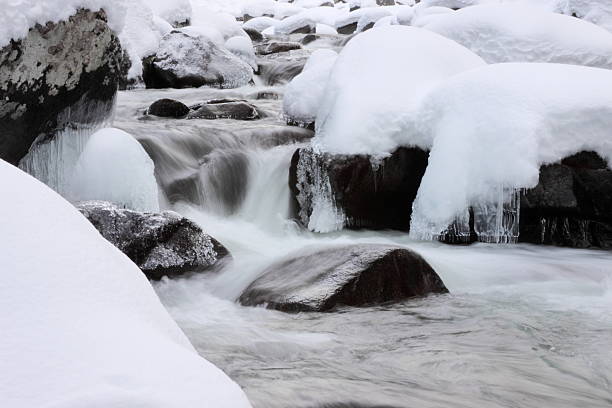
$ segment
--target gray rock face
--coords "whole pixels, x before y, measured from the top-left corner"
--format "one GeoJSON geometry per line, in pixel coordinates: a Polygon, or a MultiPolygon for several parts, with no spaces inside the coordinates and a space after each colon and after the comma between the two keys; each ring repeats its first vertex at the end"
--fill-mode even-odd
{"type": "Polygon", "coordinates": [[[51,139],[57,132],[69,126],[100,122],[110,114],[118,84],[124,69],[123,54],[119,41],[107,24],[105,13],[80,10],[67,20],[55,24],[37,25],[30,29],[27,36],[0,49],[0,158],[16,165],[25,154],[35,140],[40,142],[51,139]]]}
{"type": "Polygon", "coordinates": [[[145,213],[119,208],[111,203],[99,201],[89,201],[76,204],[79,210],[105,238],[128,256],[144,273],[150,279],[160,279],[164,276],[176,276],[189,272],[200,272],[209,269],[221,259],[229,256],[228,250],[213,238],[203,232],[201,228],[191,221],[174,212],[152,213],[145,213]]]}
{"type": "Polygon", "coordinates": [[[328,311],[338,305],[359,306],[372,305],[390,301],[397,301],[416,296],[423,296],[433,293],[447,293],[448,291],[440,278],[426,261],[417,254],[407,249],[386,245],[362,244],[322,249],[318,248],[292,254],[267,268],[260,277],[256,280],[244,291],[239,300],[241,304],[251,306],[264,304],[269,308],[289,312],[328,311]]]}
{"type": "Polygon", "coordinates": [[[260,118],[260,114],[255,106],[243,100],[233,100],[223,99],[221,100],[212,100],[200,105],[192,106],[193,111],[187,115],[187,119],[224,119],[247,120],[255,120],[260,118]]]}
{"type": "Polygon", "coordinates": [[[252,79],[253,71],[249,65],[227,50],[220,47],[205,37],[192,36],[180,31],[175,30],[162,37],[157,54],[143,61],[143,78],[147,88],[183,88],[205,86],[210,86],[222,88],[234,88],[246,85],[252,79]]]}

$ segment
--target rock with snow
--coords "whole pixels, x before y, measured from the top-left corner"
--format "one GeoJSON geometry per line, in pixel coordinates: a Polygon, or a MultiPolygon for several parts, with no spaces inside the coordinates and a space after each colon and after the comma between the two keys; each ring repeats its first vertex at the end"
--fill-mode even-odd
{"type": "Polygon", "coordinates": [[[612,248],[612,178],[612,171],[604,160],[595,152],[580,152],[557,163],[544,166],[540,169],[538,183],[534,188],[527,190],[521,198],[519,242],[524,242],[585,248],[589,247],[612,248]]]}
{"type": "Polygon", "coordinates": [[[244,23],[242,27],[246,30],[249,29],[255,30],[261,32],[270,27],[274,27],[281,21],[271,17],[258,17],[249,20],[244,23]]]}
{"type": "Polygon", "coordinates": [[[36,26],[30,29],[26,36],[0,48],[0,135],[0,158],[15,164],[26,154],[34,142],[46,142],[67,127],[93,126],[107,119],[111,112],[122,70],[123,54],[119,41],[107,24],[105,12],[80,11],[60,22],[36,26]]]}
{"type": "Polygon", "coordinates": [[[212,100],[200,105],[191,106],[192,110],[187,116],[187,119],[224,119],[247,120],[252,120],[259,119],[261,116],[256,107],[253,105],[243,100],[223,99],[218,100],[212,100]]]}
{"type": "Polygon", "coordinates": [[[129,406],[178,408],[202,406],[213,406],[221,408],[249,408],[250,404],[241,389],[220,370],[200,356],[164,308],[146,278],[134,263],[100,235],[77,209],[45,185],[0,159],[0,177],[3,187],[0,209],[3,215],[0,258],[3,274],[0,296],[3,311],[0,315],[0,362],[0,406],[19,408],[50,406],[58,408],[129,406]]]}
{"type": "Polygon", "coordinates": [[[266,307],[287,312],[320,312],[329,311],[338,306],[369,306],[391,301],[400,301],[408,298],[436,293],[441,294],[448,292],[441,279],[426,261],[416,253],[404,248],[386,245],[361,244],[335,247],[309,248],[292,254],[266,268],[260,277],[251,284],[240,296],[240,303],[247,306],[265,305],[266,307]]]}
{"type": "Polygon", "coordinates": [[[292,196],[294,215],[301,224],[314,231],[323,232],[341,228],[356,229],[391,229],[408,231],[410,227],[411,209],[427,165],[429,153],[417,148],[400,148],[382,160],[363,155],[338,155],[315,153],[311,148],[300,148],[294,153],[291,163],[289,178],[289,184],[292,196]]]}
{"type": "Polygon", "coordinates": [[[283,42],[277,41],[274,41],[259,45],[255,48],[258,55],[267,55],[286,52],[294,50],[301,49],[302,47],[300,43],[287,41],[283,42]]]}
{"type": "Polygon", "coordinates": [[[179,31],[173,31],[162,37],[157,53],[146,61],[143,74],[144,81],[148,88],[163,88],[167,87],[178,88],[209,86],[224,88],[233,88],[247,85],[252,78],[253,72],[251,67],[239,58],[206,37],[179,31]]]}
{"type": "Polygon", "coordinates": [[[190,110],[188,106],[181,102],[173,99],[164,98],[156,101],[150,105],[146,112],[148,115],[152,115],[162,117],[180,118],[186,116],[190,110]]]}
{"type": "Polygon", "coordinates": [[[264,38],[262,33],[256,29],[243,27],[244,30],[252,41],[257,41],[255,42],[263,41],[264,38]]]}
{"type": "Polygon", "coordinates": [[[587,21],[521,4],[493,4],[467,7],[456,12],[435,16],[437,17],[424,27],[460,43],[476,53],[489,63],[510,62],[548,62],[581,65],[612,69],[612,33],[587,21]]]}
{"type": "Polygon", "coordinates": [[[249,36],[235,36],[228,39],[225,43],[225,48],[251,66],[252,70],[256,72],[258,71],[258,64],[256,58],[255,53],[252,42],[249,36]]]}
{"type": "Polygon", "coordinates": [[[222,259],[229,256],[229,252],[216,240],[203,232],[197,224],[172,211],[157,213],[140,212],[118,207],[112,203],[101,201],[87,201],[76,204],[80,212],[91,222],[101,235],[128,256],[143,272],[150,279],[160,279],[164,276],[174,277],[191,272],[201,272],[210,269],[222,259]]]}

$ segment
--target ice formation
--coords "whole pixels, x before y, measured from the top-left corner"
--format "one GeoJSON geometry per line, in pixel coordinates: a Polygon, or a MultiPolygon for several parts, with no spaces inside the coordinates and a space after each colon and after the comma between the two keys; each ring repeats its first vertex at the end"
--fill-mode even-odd
{"type": "Polygon", "coordinates": [[[612,68],[612,33],[587,21],[521,4],[495,4],[469,7],[454,12],[436,16],[424,27],[445,36],[469,48],[489,63],[508,62],[549,62],[582,65],[606,68],[612,68]]]}
{"type": "Polygon", "coordinates": [[[69,189],[67,196],[74,201],[97,200],[108,201],[130,209],[141,211],[159,211],[158,196],[158,189],[154,173],[154,164],[139,142],[129,134],[121,130],[113,128],[105,128],[98,131],[91,136],[77,162],[69,184],[69,189]]]}
{"type": "Polygon", "coordinates": [[[43,184],[0,159],[0,178],[5,199],[0,201],[1,212],[7,215],[1,218],[0,258],[3,274],[0,296],[3,311],[0,315],[0,362],[0,406],[13,408],[52,407],[58,408],[136,406],[176,408],[203,406],[226,408],[249,408],[250,404],[241,389],[220,370],[199,356],[164,308],[139,268],[110,243],[69,203],[43,184]]]}

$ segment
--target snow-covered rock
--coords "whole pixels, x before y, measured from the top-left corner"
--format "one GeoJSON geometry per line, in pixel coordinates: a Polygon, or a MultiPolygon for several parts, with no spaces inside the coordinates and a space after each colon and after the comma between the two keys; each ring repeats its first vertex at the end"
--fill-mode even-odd
{"type": "Polygon", "coordinates": [[[304,249],[289,255],[266,269],[243,293],[240,298],[241,304],[250,306],[261,305],[287,312],[319,312],[328,311],[338,306],[366,306],[436,293],[449,293],[441,279],[426,261],[418,254],[408,249],[386,245],[362,244],[346,246],[321,248],[317,247],[304,249]]]}
{"type": "Polygon", "coordinates": [[[281,21],[274,18],[262,16],[263,17],[252,18],[254,19],[249,20],[243,24],[243,28],[247,29],[247,28],[256,30],[261,32],[270,27],[274,27],[281,21]]]}
{"type": "Polygon", "coordinates": [[[568,16],[550,12],[522,4],[497,4],[468,7],[455,12],[437,15],[424,27],[445,36],[469,48],[489,63],[510,62],[547,62],[582,65],[612,69],[612,34],[604,29],[586,21],[568,16]]]}
{"type": "Polygon", "coordinates": [[[275,25],[275,34],[289,34],[297,32],[305,33],[306,32],[313,32],[317,24],[325,24],[331,26],[335,24],[336,20],[347,14],[344,11],[336,9],[332,7],[317,7],[302,11],[302,12],[286,18],[275,25]]]}
{"type": "Polygon", "coordinates": [[[203,232],[197,224],[172,211],[166,211],[161,213],[139,212],[121,208],[111,203],[102,201],[87,201],[78,203],[76,207],[94,226],[102,236],[128,256],[143,272],[150,279],[160,279],[164,276],[172,277],[191,272],[201,272],[211,268],[221,259],[229,255],[228,251],[216,240],[203,232]]]}
{"type": "Polygon", "coordinates": [[[319,49],[312,53],[304,67],[303,71],[292,80],[286,87],[283,99],[283,114],[288,123],[295,124],[306,127],[314,124],[318,109],[326,89],[330,73],[338,56],[337,52],[327,49],[319,49]]]}
{"type": "Polygon", "coordinates": [[[258,65],[256,59],[255,53],[251,39],[247,36],[235,36],[228,39],[225,43],[225,48],[251,66],[254,71],[258,71],[258,65]]]}
{"type": "Polygon", "coordinates": [[[0,177],[3,187],[1,205],[0,263],[3,273],[0,289],[0,333],[0,362],[0,406],[18,408],[52,406],[58,408],[136,406],[175,408],[206,406],[225,408],[249,408],[250,404],[241,389],[220,370],[199,356],[187,339],[165,310],[145,277],[135,264],[110,243],[69,203],[43,184],[0,159],[0,177]]]}
{"type": "Polygon", "coordinates": [[[176,88],[197,87],[205,85],[226,88],[233,88],[246,85],[252,79],[253,69],[249,65],[226,49],[221,47],[207,37],[179,31],[172,31],[164,36],[154,57],[149,60],[144,68],[144,79],[147,87],[155,88],[172,87],[176,88]]]}
{"type": "Polygon", "coordinates": [[[72,201],[99,200],[108,201],[131,209],[143,211],[159,211],[158,194],[158,189],[154,173],[154,164],[144,149],[136,139],[129,134],[121,130],[113,128],[104,128],[94,133],[89,139],[76,164],[70,184],[68,196],[72,201]]]}
{"type": "MultiPolygon", "coordinates": [[[[25,32],[24,37],[0,48],[0,158],[15,164],[27,153],[34,141],[43,142],[53,139],[57,133],[68,127],[94,126],[107,118],[111,112],[117,87],[122,75],[123,54],[118,39],[107,24],[105,13],[82,10],[60,22],[37,26],[25,32]]],[[[6,22],[10,26],[0,28],[12,33],[23,34],[20,30],[10,31],[11,27],[22,22],[6,22]]],[[[12,5],[2,7],[2,19],[7,8],[11,10],[12,5]]]]}
{"type": "Polygon", "coordinates": [[[170,2],[166,0],[146,0],[148,4],[156,15],[172,25],[174,27],[189,25],[192,15],[192,9],[190,0],[174,0],[170,2]]]}

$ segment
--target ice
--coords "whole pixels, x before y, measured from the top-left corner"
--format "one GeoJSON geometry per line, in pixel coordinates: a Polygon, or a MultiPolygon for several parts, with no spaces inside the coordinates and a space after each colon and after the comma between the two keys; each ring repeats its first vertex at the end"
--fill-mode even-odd
{"type": "Polygon", "coordinates": [[[338,56],[337,52],[327,49],[321,49],[313,52],[306,63],[302,72],[297,76],[286,86],[283,101],[283,113],[286,118],[295,123],[303,125],[307,125],[315,121],[318,109],[326,89],[329,76],[335,62],[338,56]]]}
{"type": "Polygon", "coordinates": [[[582,65],[606,68],[612,68],[612,34],[604,29],[586,21],[568,16],[550,12],[522,4],[495,4],[468,7],[455,12],[436,16],[424,27],[460,43],[473,51],[489,63],[508,62],[549,62],[582,65]]]}
{"type": "Polygon", "coordinates": [[[0,287],[0,301],[3,311],[0,315],[0,362],[0,406],[15,408],[49,407],[60,408],[87,407],[155,407],[174,408],[195,407],[246,408],[250,405],[241,389],[220,370],[199,356],[182,332],[163,307],[149,283],[135,264],[99,234],[97,230],[69,203],[39,181],[0,159],[0,177],[3,192],[0,208],[4,215],[0,220],[0,261],[3,277],[0,287]]]}
{"type": "Polygon", "coordinates": [[[129,209],[153,212],[159,211],[158,194],[158,189],[154,173],[154,164],[139,142],[129,134],[121,130],[113,128],[105,128],[98,131],[91,136],[77,162],[69,184],[68,196],[71,200],[78,201],[97,200],[108,201],[129,209]]]}

